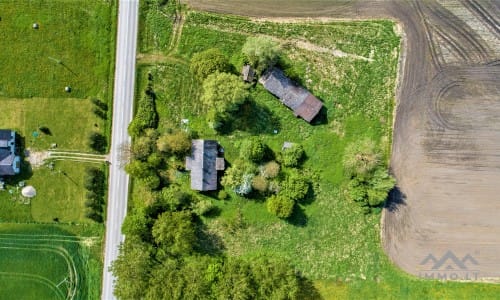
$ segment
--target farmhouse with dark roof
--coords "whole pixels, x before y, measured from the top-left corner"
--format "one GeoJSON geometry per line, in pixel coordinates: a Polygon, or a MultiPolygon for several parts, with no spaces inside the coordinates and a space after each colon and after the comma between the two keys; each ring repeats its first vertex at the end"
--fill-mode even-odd
{"type": "Polygon", "coordinates": [[[295,84],[278,68],[273,68],[262,76],[259,81],[267,90],[280,99],[281,102],[288,107],[293,110],[295,116],[300,117],[309,123],[314,119],[321,109],[323,105],[321,101],[319,100],[307,90],[295,84]]]}
{"type": "Polygon", "coordinates": [[[15,132],[11,130],[6,130],[0,129],[0,176],[16,175],[16,174],[20,173],[20,157],[16,155],[15,142],[15,132]]]}
{"type": "Polygon", "coordinates": [[[224,170],[225,166],[224,158],[219,156],[219,146],[217,141],[211,140],[204,140],[198,139],[196,140],[192,140],[191,155],[192,156],[186,157],[186,169],[191,171],[191,187],[193,190],[204,191],[208,191],[217,190],[218,178],[218,171],[224,170]]]}

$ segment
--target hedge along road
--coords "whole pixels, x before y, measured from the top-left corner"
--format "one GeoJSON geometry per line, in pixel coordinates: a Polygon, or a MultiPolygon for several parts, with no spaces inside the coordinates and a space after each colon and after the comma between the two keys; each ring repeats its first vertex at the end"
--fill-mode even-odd
{"type": "Polygon", "coordinates": [[[500,225],[499,213],[500,175],[500,98],[500,51],[498,43],[500,36],[499,24],[500,8],[498,1],[419,0],[399,1],[314,0],[252,0],[184,0],[193,7],[204,10],[260,17],[283,17],[282,22],[297,17],[321,17],[357,19],[382,17],[396,19],[403,27],[404,46],[400,65],[391,162],[391,168],[398,181],[399,190],[392,193],[383,215],[382,235],[384,248],[392,260],[405,271],[417,275],[463,280],[498,280],[500,273],[500,225]],[[449,265],[457,271],[446,270],[449,265]]]}
{"type": "Polygon", "coordinates": [[[121,234],[121,226],[126,214],[128,193],[129,177],[119,165],[119,147],[125,143],[130,143],[130,138],[127,132],[127,128],[133,116],[133,107],[135,76],[135,65],[137,42],[139,0],[119,0],[116,63],[114,89],[113,115],[110,162],[109,188],[106,225],[102,296],[103,300],[115,299],[113,292],[113,284],[114,278],[109,269],[111,262],[117,258],[119,245],[125,237],[121,234]]]}

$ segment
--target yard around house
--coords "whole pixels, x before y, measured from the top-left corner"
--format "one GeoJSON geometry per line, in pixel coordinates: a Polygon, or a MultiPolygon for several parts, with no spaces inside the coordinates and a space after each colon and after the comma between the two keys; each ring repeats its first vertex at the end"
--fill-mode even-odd
{"type": "Polygon", "coordinates": [[[110,132],[116,22],[116,1],[84,1],[54,0],[18,1],[9,0],[0,2],[0,70],[3,75],[0,79],[0,128],[15,130],[24,156],[20,174],[4,179],[6,183],[5,189],[0,191],[0,273],[2,277],[0,285],[0,299],[15,295],[23,299],[99,299],[102,270],[102,242],[104,227],[86,217],[86,190],[84,186],[84,176],[88,167],[106,168],[102,162],[83,162],[77,156],[95,152],[89,147],[88,136],[95,131],[107,138],[110,132]],[[55,145],[54,151],[67,151],[76,154],[45,161],[38,165],[33,165],[28,161],[36,156],[43,156],[55,145]],[[23,198],[20,193],[23,184],[35,186],[38,195],[31,199],[23,198]],[[78,277],[80,282],[62,280],[69,276],[78,277]],[[97,114],[95,99],[103,104],[97,114]],[[76,269],[70,271],[68,261],[73,261],[76,269]],[[65,92],[65,87],[72,87],[70,92],[65,92]],[[34,23],[38,23],[38,29],[33,28],[34,23]],[[45,127],[50,131],[44,132],[41,127],[45,127]]]}
{"type": "MultiPolygon", "coordinates": [[[[156,96],[156,108],[160,117],[158,128],[160,132],[181,127],[181,119],[190,119],[187,128],[201,138],[218,140],[225,149],[225,158],[230,163],[237,158],[239,141],[250,136],[257,136],[275,152],[279,152],[284,141],[297,142],[304,146],[307,158],[303,167],[315,181],[312,199],[300,204],[290,219],[285,221],[269,214],[262,200],[241,198],[227,189],[231,197],[226,200],[213,199],[213,195],[197,194],[198,197],[210,200],[219,208],[218,215],[203,219],[209,230],[222,243],[221,250],[229,256],[252,256],[258,254],[272,254],[290,259],[300,273],[314,281],[314,285],[324,299],[369,299],[373,298],[406,299],[448,298],[463,299],[478,297],[495,298],[499,289],[492,285],[424,280],[410,276],[397,269],[387,258],[380,245],[380,213],[364,214],[357,204],[346,200],[345,187],[349,179],[342,171],[342,158],[347,145],[365,137],[376,142],[383,151],[384,161],[388,160],[390,154],[397,65],[399,54],[399,38],[394,32],[393,21],[349,21],[281,23],[253,20],[239,17],[185,10],[183,19],[163,31],[154,19],[173,11],[171,7],[163,8],[143,5],[141,13],[141,42],[136,95],[142,95],[150,76],[156,96]],[[227,57],[237,73],[242,65],[241,48],[247,37],[256,35],[270,36],[281,43],[285,53],[280,63],[288,74],[322,100],[327,110],[324,118],[311,125],[296,117],[258,84],[251,91],[252,104],[244,105],[237,114],[237,120],[227,134],[218,134],[207,125],[204,108],[200,103],[201,83],[189,72],[189,61],[193,54],[211,48],[219,48],[227,57]],[[227,230],[237,219],[241,226],[227,230]],[[166,42],[166,36],[171,32],[170,42],[166,42]]],[[[130,205],[135,209],[142,209],[148,200],[143,197],[144,186],[135,180],[130,205]]],[[[185,191],[189,191],[189,173],[176,173],[175,182],[180,183],[185,191]]]]}

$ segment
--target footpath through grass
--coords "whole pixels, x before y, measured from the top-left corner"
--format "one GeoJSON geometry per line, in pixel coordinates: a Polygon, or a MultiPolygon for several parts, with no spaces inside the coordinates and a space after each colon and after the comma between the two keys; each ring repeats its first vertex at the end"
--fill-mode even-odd
{"type": "MultiPolygon", "coordinates": [[[[349,202],[345,195],[345,186],[349,179],[342,171],[342,159],[346,145],[364,138],[372,140],[384,150],[384,159],[388,161],[391,142],[395,82],[399,52],[399,39],[393,31],[394,23],[389,21],[365,21],[320,23],[312,22],[291,24],[253,21],[243,18],[191,11],[187,11],[178,47],[166,55],[165,47],[151,42],[153,36],[161,37],[171,31],[170,27],[164,30],[148,25],[150,21],[141,20],[149,35],[142,37],[141,50],[152,53],[164,53],[163,63],[139,65],[137,95],[142,95],[151,76],[156,97],[157,110],[160,116],[159,131],[163,133],[170,128],[180,128],[182,119],[190,119],[187,128],[201,138],[218,140],[225,150],[225,158],[230,163],[239,156],[238,142],[247,137],[257,136],[277,153],[285,141],[295,142],[304,146],[307,157],[303,167],[314,182],[312,202],[300,203],[290,220],[284,221],[270,215],[261,199],[240,198],[228,190],[231,197],[227,200],[217,200],[209,195],[197,194],[200,198],[211,199],[219,209],[217,215],[203,219],[214,239],[220,242],[222,251],[232,256],[250,256],[262,253],[269,253],[290,259],[301,273],[314,281],[316,287],[325,299],[435,299],[497,298],[500,286],[492,285],[422,280],[405,274],[392,265],[380,246],[380,214],[365,215],[357,204],[349,202]],[[258,85],[252,89],[251,102],[242,106],[232,127],[224,134],[219,134],[207,126],[205,110],[199,101],[202,86],[189,71],[189,61],[194,53],[211,48],[219,48],[233,65],[235,73],[242,65],[241,48],[247,37],[260,34],[269,36],[281,43],[285,53],[280,63],[288,74],[322,100],[326,108],[325,116],[311,125],[296,117],[275,98],[258,85]]],[[[133,201],[137,207],[144,205],[141,191],[143,187],[134,181],[133,201]]],[[[189,191],[189,174],[177,173],[175,181],[189,191]]],[[[151,14],[142,10],[142,16],[151,14]]]]}

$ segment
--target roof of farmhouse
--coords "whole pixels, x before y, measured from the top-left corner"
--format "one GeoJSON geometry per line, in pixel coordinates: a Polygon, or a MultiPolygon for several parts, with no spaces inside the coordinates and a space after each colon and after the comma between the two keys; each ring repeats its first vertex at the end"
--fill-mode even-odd
{"type": "Polygon", "coordinates": [[[217,141],[213,140],[204,140],[198,139],[196,140],[192,140],[191,155],[192,156],[186,157],[186,169],[191,171],[191,187],[193,190],[204,191],[217,190],[217,170],[224,170],[224,158],[218,156],[218,150],[219,146],[217,141]]]}

